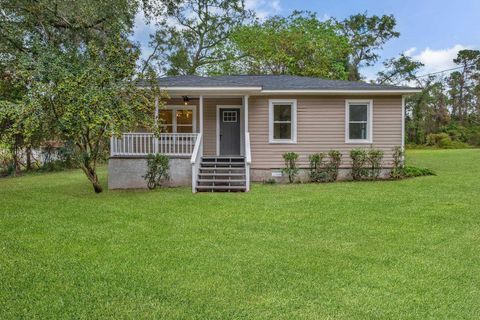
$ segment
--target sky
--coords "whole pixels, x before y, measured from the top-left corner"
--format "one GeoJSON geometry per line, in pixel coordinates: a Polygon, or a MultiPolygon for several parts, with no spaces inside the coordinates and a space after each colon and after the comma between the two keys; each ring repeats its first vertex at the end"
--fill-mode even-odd
{"type": "MultiPolygon", "coordinates": [[[[325,19],[331,16],[340,20],[354,14],[366,12],[370,15],[394,14],[397,21],[397,29],[400,33],[400,37],[387,43],[380,52],[381,58],[375,66],[365,68],[361,71],[367,80],[374,79],[377,72],[383,68],[381,62],[389,58],[396,57],[402,53],[409,55],[425,64],[419,74],[424,74],[441,71],[454,67],[452,60],[460,49],[480,49],[480,0],[293,0],[245,0],[247,7],[255,11],[258,17],[263,18],[273,15],[288,15],[294,10],[307,10],[317,13],[318,18],[325,19]]],[[[134,39],[141,43],[143,56],[147,55],[151,50],[148,46],[149,34],[153,32],[153,27],[145,24],[142,16],[137,16],[134,39]]]]}

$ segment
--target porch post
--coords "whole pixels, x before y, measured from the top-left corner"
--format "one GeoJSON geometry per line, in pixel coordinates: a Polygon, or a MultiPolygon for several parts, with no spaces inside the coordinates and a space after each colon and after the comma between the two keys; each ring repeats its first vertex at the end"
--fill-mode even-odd
{"type": "Polygon", "coordinates": [[[199,98],[199,108],[200,126],[200,133],[204,134],[203,133],[203,120],[204,122],[203,115],[203,96],[202,94],[199,98]]]}
{"type": "Polygon", "coordinates": [[[245,133],[249,132],[248,125],[248,120],[249,102],[249,97],[250,96],[246,95],[244,97],[244,119],[245,133]]]}
{"type": "MultiPolygon", "coordinates": [[[[159,109],[159,100],[157,95],[155,95],[154,106],[155,104],[154,119],[154,124],[155,132],[158,132],[158,127],[159,109]]],[[[153,140],[153,151],[156,155],[158,152],[158,139],[156,135],[154,135],[153,140]]]]}

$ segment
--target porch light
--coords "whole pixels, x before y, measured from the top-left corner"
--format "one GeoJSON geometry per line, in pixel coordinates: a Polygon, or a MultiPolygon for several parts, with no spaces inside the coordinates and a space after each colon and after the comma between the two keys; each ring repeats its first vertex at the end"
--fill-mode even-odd
{"type": "Polygon", "coordinates": [[[184,105],[187,106],[189,101],[190,101],[189,97],[188,96],[184,96],[182,97],[183,99],[184,105]]]}

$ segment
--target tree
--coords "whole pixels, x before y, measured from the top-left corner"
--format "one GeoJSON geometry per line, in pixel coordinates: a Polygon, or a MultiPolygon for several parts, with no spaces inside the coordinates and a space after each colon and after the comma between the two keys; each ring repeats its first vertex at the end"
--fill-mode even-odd
{"type": "MultiPolygon", "coordinates": [[[[108,39],[101,49],[90,42],[81,53],[77,51],[67,54],[54,49],[47,55],[43,55],[39,63],[43,65],[55,62],[48,75],[51,81],[34,83],[27,101],[31,114],[41,114],[41,118],[44,123],[55,124],[54,135],[63,141],[70,141],[74,143],[78,164],[92,184],[96,193],[103,191],[96,172],[96,167],[99,160],[103,159],[108,148],[108,138],[113,135],[117,135],[123,130],[130,130],[140,126],[148,128],[153,128],[153,100],[148,91],[143,92],[136,87],[135,81],[135,73],[136,63],[139,53],[136,48],[131,48],[129,43],[123,39],[108,39]]],[[[32,77],[36,78],[42,76],[42,70],[34,70],[32,77]]]]}
{"type": "Polygon", "coordinates": [[[369,17],[366,13],[353,15],[338,23],[343,35],[348,38],[352,49],[349,59],[349,70],[348,80],[357,81],[361,79],[359,69],[364,66],[370,66],[377,62],[379,58],[378,50],[382,49],[383,45],[391,39],[399,37],[399,32],[395,31],[396,21],[393,15],[384,15],[380,17],[375,15],[369,17]]]}
{"type": "Polygon", "coordinates": [[[420,80],[418,79],[417,74],[420,68],[424,66],[424,64],[418,61],[412,60],[414,59],[410,57],[402,54],[397,58],[393,58],[389,59],[383,63],[385,70],[381,71],[377,74],[377,82],[381,84],[391,84],[395,85],[404,82],[415,82],[417,86],[420,84],[420,80]]]}
{"type": "Polygon", "coordinates": [[[479,105],[478,96],[480,85],[480,50],[462,50],[458,52],[457,56],[453,61],[462,69],[459,71],[452,72],[448,80],[450,100],[452,107],[452,114],[462,125],[466,122],[469,115],[479,115],[479,105]]]}
{"type": "MultiPolygon", "coordinates": [[[[17,102],[21,107],[23,119],[10,111],[9,118],[16,121],[8,127],[17,128],[22,125],[21,131],[27,136],[33,134],[38,124],[55,139],[74,142],[78,163],[92,184],[96,193],[102,191],[96,171],[96,165],[103,156],[107,148],[108,137],[126,129],[141,125],[148,128],[153,122],[153,99],[152,95],[155,91],[141,90],[136,87],[136,62],[139,56],[139,50],[128,40],[137,6],[136,1],[122,0],[108,0],[97,3],[86,0],[71,2],[47,0],[33,2],[25,0],[16,1],[2,0],[2,30],[13,31],[1,34],[0,47],[8,49],[8,55],[2,61],[11,74],[20,79],[28,90],[28,94],[22,94],[17,102]]],[[[3,104],[12,106],[11,101],[4,100],[3,104]]]]}
{"type": "Polygon", "coordinates": [[[172,5],[165,8],[164,4],[160,3],[161,9],[153,10],[161,15],[157,24],[158,29],[153,38],[152,42],[153,52],[149,58],[144,62],[145,66],[152,62],[156,63],[159,67],[160,72],[171,75],[204,74],[209,66],[234,59],[234,52],[228,50],[229,37],[233,29],[241,25],[253,17],[253,13],[245,8],[244,0],[186,0],[177,5],[172,5]]]}
{"type": "Polygon", "coordinates": [[[348,55],[350,48],[345,37],[338,35],[338,30],[330,21],[320,22],[314,13],[295,11],[289,17],[274,16],[262,22],[257,22],[253,25],[240,27],[232,35],[232,40],[236,49],[242,58],[235,62],[229,69],[240,73],[263,74],[286,74],[308,76],[314,76],[332,79],[345,79],[347,75],[346,68],[348,55]]]}

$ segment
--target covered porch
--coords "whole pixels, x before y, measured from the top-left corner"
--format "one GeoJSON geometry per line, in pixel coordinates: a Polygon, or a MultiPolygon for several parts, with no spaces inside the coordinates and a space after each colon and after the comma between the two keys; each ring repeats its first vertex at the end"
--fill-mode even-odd
{"type": "MultiPolygon", "coordinates": [[[[190,166],[188,174],[191,178],[192,192],[203,191],[231,191],[235,190],[248,191],[250,182],[249,176],[251,159],[250,150],[250,139],[248,131],[248,95],[212,95],[190,94],[185,92],[174,95],[166,101],[164,107],[160,108],[157,100],[155,118],[158,124],[162,126],[165,133],[158,135],[146,132],[134,132],[124,133],[119,137],[112,137],[110,143],[111,159],[130,158],[145,159],[148,154],[165,154],[171,158],[172,181],[178,169],[185,170],[185,165],[178,166],[179,159],[188,160],[190,166]]],[[[173,180],[173,185],[180,185],[173,180]]],[[[181,176],[186,176],[184,171],[181,176]]]]}

